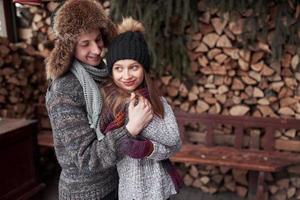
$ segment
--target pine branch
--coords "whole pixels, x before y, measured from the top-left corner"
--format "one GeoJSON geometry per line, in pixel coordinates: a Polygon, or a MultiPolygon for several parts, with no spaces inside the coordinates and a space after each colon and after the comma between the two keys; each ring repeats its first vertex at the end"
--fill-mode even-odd
{"type": "Polygon", "coordinates": [[[120,21],[122,16],[131,16],[136,19],[142,21],[146,29],[146,37],[152,59],[152,70],[160,74],[165,73],[166,66],[171,65],[173,70],[169,73],[181,75],[186,72],[189,67],[187,53],[185,49],[185,36],[184,31],[187,26],[192,26],[195,28],[197,24],[197,0],[155,0],[151,1],[133,0],[124,0],[122,1],[112,0],[111,5],[111,16],[116,21],[120,21]],[[193,21],[193,25],[189,23],[193,21]]]}

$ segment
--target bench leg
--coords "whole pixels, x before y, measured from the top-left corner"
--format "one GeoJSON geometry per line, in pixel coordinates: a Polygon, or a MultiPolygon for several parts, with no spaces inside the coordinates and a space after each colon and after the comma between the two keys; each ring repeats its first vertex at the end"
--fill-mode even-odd
{"type": "Polygon", "coordinates": [[[249,171],[249,187],[248,196],[248,200],[264,200],[264,181],[265,173],[263,172],[249,171]]]}
{"type": "Polygon", "coordinates": [[[256,198],[258,200],[264,200],[264,181],[265,173],[263,172],[259,172],[258,181],[257,187],[256,198]]]}
{"type": "Polygon", "coordinates": [[[256,198],[256,194],[258,179],[258,172],[254,171],[249,171],[249,185],[248,190],[249,188],[248,193],[248,200],[255,200],[256,198]]]}

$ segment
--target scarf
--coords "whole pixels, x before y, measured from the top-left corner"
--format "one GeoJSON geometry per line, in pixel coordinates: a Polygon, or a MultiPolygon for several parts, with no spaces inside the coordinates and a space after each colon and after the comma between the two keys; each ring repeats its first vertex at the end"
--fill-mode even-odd
{"type": "MultiPolygon", "coordinates": [[[[126,116],[127,115],[126,106],[125,106],[124,110],[122,110],[118,111],[115,117],[114,117],[112,112],[109,109],[109,108],[106,109],[105,116],[102,116],[102,118],[100,122],[100,129],[103,134],[105,134],[108,132],[121,127],[125,124],[126,116]]],[[[136,90],[136,93],[142,96],[147,99],[150,99],[148,91],[146,88],[143,88],[136,90]]]]}
{"type": "MultiPolygon", "coordinates": [[[[103,116],[101,120],[102,120],[100,125],[101,131],[104,135],[105,134],[110,131],[121,127],[124,126],[126,118],[126,110],[122,110],[117,113],[115,117],[112,116],[114,115],[110,112],[106,113],[106,116],[103,116]]],[[[167,159],[160,161],[163,167],[167,172],[171,178],[177,192],[179,191],[179,190],[183,185],[182,179],[177,171],[176,167],[171,163],[170,159],[167,159]]],[[[141,95],[145,98],[149,100],[150,98],[147,88],[137,89],[137,93],[141,95]]],[[[142,136],[138,137],[142,139],[142,136]]]]}
{"type": "Polygon", "coordinates": [[[101,111],[103,103],[103,100],[97,84],[95,81],[100,82],[104,81],[108,74],[106,67],[102,69],[97,68],[81,62],[75,59],[71,68],[71,71],[79,81],[83,89],[84,97],[86,104],[87,116],[90,127],[94,129],[96,133],[97,137],[98,141],[99,140],[103,139],[104,136],[101,131],[99,127],[99,123],[101,111]]]}

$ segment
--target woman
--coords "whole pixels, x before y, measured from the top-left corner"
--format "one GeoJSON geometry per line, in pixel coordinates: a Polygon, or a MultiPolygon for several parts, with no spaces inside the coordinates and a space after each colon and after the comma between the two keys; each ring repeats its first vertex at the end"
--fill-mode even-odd
{"type": "Polygon", "coordinates": [[[104,106],[104,110],[102,114],[100,126],[102,132],[109,136],[109,131],[112,131],[126,124],[127,117],[131,116],[131,112],[136,106],[130,103],[135,99],[136,103],[144,102],[143,97],[149,100],[153,110],[154,116],[151,122],[140,132],[131,132],[131,138],[125,138],[121,140],[120,150],[123,155],[117,164],[117,169],[120,177],[119,186],[119,199],[122,200],[162,200],[169,199],[171,195],[175,194],[181,185],[180,178],[168,158],[172,154],[179,150],[180,146],[180,138],[177,124],[172,110],[164,98],[159,95],[149,76],[150,64],[150,58],[145,40],[143,34],[144,28],[141,23],[136,21],[131,18],[123,19],[122,24],[118,27],[119,35],[113,39],[108,49],[107,62],[107,66],[111,75],[111,79],[103,88],[105,96],[104,106]]]}
{"type": "Polygon", "coordinates": [[[52,81],[46,95],[46,104],[53,132],[54,144],[57,159],[62,169],[59,182],[59,199],[81,199],[95,200],[104,199],[117,199],[118,174],[115,167],[117,155],[117,151],[120,145],[120,141],[130,135],[128,131],[137,132],[149,123],[153,116],[151,108],[145,101],[140,103],[131,110],[131,116],[127,124],[112,131],[104,138],[98,127],[102,103],[102,99],[99,88],[108,73],[106,68],[102,61],[102,56],[103,48],[107,46],[112,37],[115,36],[116,30],[112,22],[105,16],[104,11],[99,3],[93,0],[67,0],[56,12],[53,19],[53,27],[56,38],[55,46],[49,57],[46,61],[46,67],[47,77],[52,81]]]}

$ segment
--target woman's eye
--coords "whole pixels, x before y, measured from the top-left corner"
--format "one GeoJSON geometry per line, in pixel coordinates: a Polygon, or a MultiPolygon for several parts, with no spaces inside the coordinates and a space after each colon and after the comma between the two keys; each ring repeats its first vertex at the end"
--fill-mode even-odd
{"type": "Polygon", "coordinates": [[[121,72],[122,70],[122,68],[120,67],[114,67],[114,70],[118,72],[121,72]]]}
{"type": "Polygon", "coordinates": [[[138,70],[139,66],[137,65],[133,65],[132,68],[134,70],[138,70]]]}

